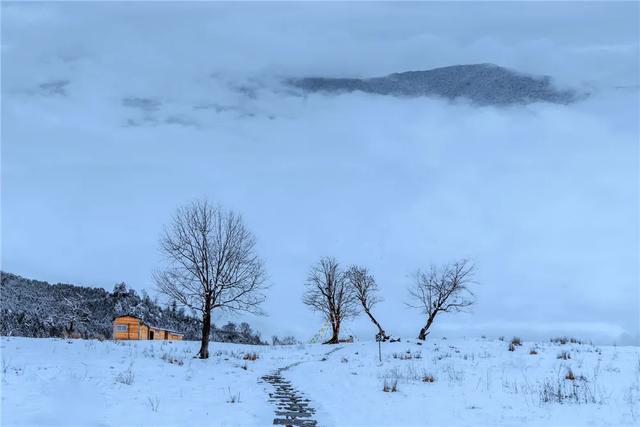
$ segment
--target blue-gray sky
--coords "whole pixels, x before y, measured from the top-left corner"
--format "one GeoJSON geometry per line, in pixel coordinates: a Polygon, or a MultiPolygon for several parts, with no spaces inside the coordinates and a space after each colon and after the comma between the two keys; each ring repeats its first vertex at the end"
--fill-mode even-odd
{"type": "MultiPolygon", "coordinates": [[[[153,292],[151,272],[161,265],[157,242],[161,230],[177,206],[202,197],[240,212],[256,235],[269,274],[268,317],[248,319],[267,335],[275,333],[310,338],[322,322],[300,302],[308,267],[324,255],[335,255],[341,262],[366,264],[378,279],[385,301],[376,310],[386,329],[400,335],[415,335],[422,321],[419,313],[404,307],[411,272],[418,268],[467,256],[476,262],[478,303],[472,314],[443,316],[433,333],[464,336],[515,334],[531,339],[567,333],[604,342],[639,342],[638,217],[638,3],[233,3],[103,3],[2,3],[2,269],[36,279],[111,287],[118,281],[153,292]],[[294,96],[277,83],[281,77],[314,75],[366,77],[457,64],[489,62],[531,73],[552,75],[558,84],[592,91],[590,99],[567,106],[543,104],[506,108],[480,107],[431,99],[402,99],[361,94],[294,96]]],[[[362,337],[374,332],[364,318],[346,327],[362,337]]]]}

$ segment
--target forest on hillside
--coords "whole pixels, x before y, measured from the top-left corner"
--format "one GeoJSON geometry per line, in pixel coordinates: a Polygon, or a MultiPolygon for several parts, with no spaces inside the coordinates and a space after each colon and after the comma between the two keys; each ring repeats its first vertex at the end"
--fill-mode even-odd
{"type": "MultiPolygon", "coordinates": [[[[68,337],[110,339],[112,334],[113,317],[123,314],[131,314],[141,318],[148,324],[181,332],[188,341],[200,339],[202,331],[201,320],[176,305],[175,301],[163,307],[156,299],[152,298],[144,291],[140,294],[123,283],[116,284],[111,292],[104,289],[66,284],[50,284],[46,282],[28,279],[11,273],[0,272],[1,281],[0,288],[0,336],[48,337],[68,337]]],[[[229,322],[221,327],[213,326],[211,336],[213,341],[252,344],[264,344],[259,332],[254,332],[248,323],[237,324],[229,322]]]]}

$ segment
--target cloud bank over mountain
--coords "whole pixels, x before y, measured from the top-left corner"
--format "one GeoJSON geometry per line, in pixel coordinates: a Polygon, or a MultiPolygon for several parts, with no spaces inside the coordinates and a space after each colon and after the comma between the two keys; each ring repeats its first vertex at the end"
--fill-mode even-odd
{"type": "MultiPolygon", "coordinates": [[[[638,6],[634,4],[557,3],[495,4],[352,4],[84,3],[38,4],[2,3],[2,269],[36,279],[106,286],[122,281],[138,288],[152,288],[151,273],[161,262],[156,244],[161,230],[177,206],[203,196],[241,212],[258,239],[272,285],[266,307],[269,317],[250,321],[268,334],[312,336],[321,323],[300,301],[308,268],[322,255],[333,255],[345,263],[365,263],[378,278],[386,301],[377,309],[386,329],[398,334],[417,334],[422,317],[404,306],[410,275],[416,268],[461,257],[473,258],[478,268],[478,305],[473,314],[440,319],[433,334],[521,334],[531,338],[568,332],[603,341],[633,342],[638,340],[638,6]],[[457,65],[490,63],[535,76],[552,76],[554,88],[570,88],[591,94],[574,102],[482,105],[461,98],[381,96],[365,92],[304,93],[283,83],[286,79],[316,76],[358,79],[457,65]]],[[[357,334],[374,333],[363,320],[348,326],[357,334]]]]}

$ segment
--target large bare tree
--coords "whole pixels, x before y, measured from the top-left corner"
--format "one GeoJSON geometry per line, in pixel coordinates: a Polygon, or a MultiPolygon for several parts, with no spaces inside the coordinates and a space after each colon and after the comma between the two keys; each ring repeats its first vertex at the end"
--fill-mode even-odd
{"type": "Polygon", "coordinates": [[[364,312],[378,329],[377,339],[385,341],[389,338],[377,320],[372,313],[373,306],[382,301],[378,294],[378,286],[373,276],[368,271],[366,267],[352,265],[347,270],[345,274],[348,283],[353,289],[356,298],[359,302],[364,312]]]}
{"type": "Polygon", "coordinates": [[[154,278],[159,291],[180,304],[201,314],[202,318],[202,339],[198,357],[204,359],[208,358],[208,348],[211,329],[212,309],[221,309],[237,312],[261,313],[260,305],[264,300],[265,277],[263,263],[256,253],[254,236],[245,226],[240,215],[211,205],[205,201],[197,201],[179,208],[160,239],[160,248],[167,261],[166,269],[155,273],[154,278]]]}
{"type": "Polygon", "coordinates": [[[441,313],[464,311],[474,303],[474,295],[468,286],[473,283],[474,265],[465,259],[439,267],[432,265],[427,273],[419,270],[415,273],[413,286],[409,290],[411,298],[410,307],[421,309],[427,317],[425,326],[420,329],[418,339],[425,340],[429,332],[428,331],[437,315],[441,313]]]}
{"type": "Polygon", "coordinates": [[[344,273],[335,259],[330,257],[323,257],[311,270],[307,279],[303,302],[314,310],[322,313],[331,326],[332,330],[332,337],[324,344],[334,344],[339,342],[340,328],[343,320],[358,315],[357,300],[352,287],[348,284],[344,273]]]}

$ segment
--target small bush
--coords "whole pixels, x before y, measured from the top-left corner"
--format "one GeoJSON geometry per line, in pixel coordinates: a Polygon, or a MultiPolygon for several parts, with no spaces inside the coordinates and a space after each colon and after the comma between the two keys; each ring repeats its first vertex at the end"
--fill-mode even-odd
{"type": "Polygon", "coordinates": [[[505,338],[504,336],[501,336],[497,339],[500,341],[504,342],[505,338]]]}
{"type": "Polygon", "coordinates": [[[513,337],[511,341],[511,345],[512,344],[515,346],[520,346],[522,345],[520,337],[513,337]]]}
{"type": "Polygon", "coordinates": [[[516,347],[513,343],[510,343],[508,347],[508,351],[512,351],[511,352],[515,351],[516,347]]]}
{"type": "Polygon", "coordinates": [[[242,368],[240,369],[247,370],[248,370],[248,366],[246,360],[243,365],[239,366],[242,368]]]}
{"type": "Polygon", "coordinates": [[[247,360],[254,361],[258,358],[258,355],[254,352],[250,353],[245,353],[242,358],[243,360],[247,360]]]}
{"type": "Polygon", "coordinates": [[[530,347],[529,354],[532,355],[537,355],[538,353],[537,349],[533,347],[531,349],[530,347]]]}
{"type": "Polygon", "coordinates": [[[569,352],[563,351],[557,355],[557,359],[567,360],[571,359],[571,356],[569,352]]]}
{"type": "Polygon", "coordinates": [[[394,380],[389,383],[385,378],[383,386],[383,392],[397,392],[397,380],[394,380]]]}
{"type": "Polygon", "coordinates": [[[342,357],[341,359],[341,363],[348,363],[348,359],[346,357],[342,357]]]}

